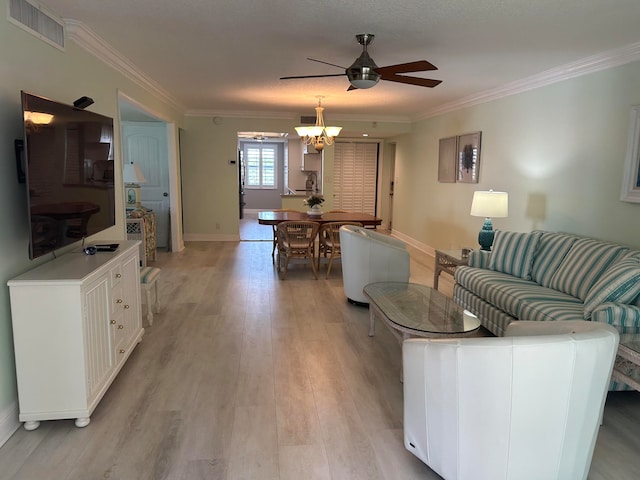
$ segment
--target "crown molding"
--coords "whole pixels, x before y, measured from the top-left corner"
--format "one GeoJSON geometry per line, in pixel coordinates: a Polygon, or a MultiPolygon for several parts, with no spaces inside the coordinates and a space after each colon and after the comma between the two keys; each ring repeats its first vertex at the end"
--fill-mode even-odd
{"type": "Polygon", "coordinates": [[[287,112],[252,111],[226,110],[190,110],[185,112],[185,116],[198,117],[214,117],[237,118],[273,119],[288,120],[293,120],[297,117],[295,113],[287,112]]]}
{"type": "Polygon", "coordinates": [[[414,121],[422,120],[454,111],[499,99],[577,77],[623,65],[640,60],[640,42],[578,60],[574,62],[550,69],[535,75],[523,79],[508,83],[500,87],[469,96],[453,102],[435,107],[414,118],[414,121]]]}
{"type": "Polygon", "coordinates": [[[67,18],[63,18],[67,35],[72,40],[79,46],[135,83],[149,91],[179,111],[184,112],[185,108],[179,101],[157,83],[144,74],[137,68],[133,62],[128,59],[106,42],[80,21],[67,18]]]}
{"type": "MultiPolygon", "coordinates": [[[[298,123],[301,116],[305,115],[300,113],[285,112],[253,111],[223,110],[190,110],[185,113],[185,116],[200,117],[215,117],[238,118],[273,119],[287,120],[291,120],[298,123]]],[[[375,116],[377,122],[380,123],[384,122],[409,124],[413,121],[407,116],[387,116],[336,114],[332,113],[330,123],[339,123],[340,121],[363,122],[370,123],[373,116],[375,116]]],[[[308,116],[316,116],[309,112],[308,116]]]]}

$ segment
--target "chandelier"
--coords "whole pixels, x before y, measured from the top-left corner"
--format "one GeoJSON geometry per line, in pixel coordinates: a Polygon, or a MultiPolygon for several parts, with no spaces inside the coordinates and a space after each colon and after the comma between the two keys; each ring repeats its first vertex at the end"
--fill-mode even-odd
{"type": "Polygon", "coordinates": [[[303,126],[295,127],[298,134],[306,145],[313,145],[315,149],[319,152],[323,150],[325,144],[329,145],[333,144],[334,137],[338,136],[342,128],[333,126],[326,127],[324,123],[323,114],[324,109],[321,105],[321,100],[324,96],[318,96],[318,106],[315,108],[316,112],[316,122],[314,126],[303,126]]]}

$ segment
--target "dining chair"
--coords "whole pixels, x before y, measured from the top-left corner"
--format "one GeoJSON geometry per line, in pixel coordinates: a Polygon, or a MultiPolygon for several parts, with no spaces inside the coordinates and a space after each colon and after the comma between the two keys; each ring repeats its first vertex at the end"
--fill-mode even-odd
{"type": "MultiPolygon", "coordinates": [[[[273,235],[272,259],[272,262],[276,261],[275,260],[275,252],[278,244],[277,239],[277,225],[272,225],[273,235]]],[[[289,209],[275,209],[272,211],[277,212],[296,212],[299,210],[289,209]]]]}
{"type": "Polygon", "coordinates": [[[362,227],[362,224],[358,222],[340,221],[338,222],[329,222],[322,225],[319,230],[318,257],[318,270],[320,267],[320,260],[323,255],[326,259],[329,256],[327,267],[326,278],[328,278],[332,267],[333,260],[341,255],[340,242],[340,236],[339,231],[341,226],[350,225],[362,227]]]}
{"type": "Polygon", "coordinates": [[[277,268],[281,279],[285,280],[289,261],[293,258],[309,259],[315,278],[318,279],[317,271],[315,261],[315,240],[319,230],[319,223],[312,221],[286,221],[278,224],[277,229],[278,254],[277,261],[277,268]]]}

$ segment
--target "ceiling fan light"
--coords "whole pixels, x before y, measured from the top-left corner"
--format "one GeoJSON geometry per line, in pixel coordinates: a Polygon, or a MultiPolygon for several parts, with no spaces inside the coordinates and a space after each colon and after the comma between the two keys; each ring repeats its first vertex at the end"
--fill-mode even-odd
{"type": "Polygon", "coordinates": [[[382,76],[373,70],[365,69],[360,70],[350,70],[347,72],[347,76],[351,85],[359,89],[366,89],[375,86],[379,81],[382,76]]]}

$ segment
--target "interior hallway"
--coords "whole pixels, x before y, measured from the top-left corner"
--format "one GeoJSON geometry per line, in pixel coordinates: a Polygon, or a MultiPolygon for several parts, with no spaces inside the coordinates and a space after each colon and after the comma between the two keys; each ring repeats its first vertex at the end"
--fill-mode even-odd
{"type": "MultiPolygon", "coordinates": [[[[158,252],[162,310],[91,417],[91,423],[84,429],[75,428],[73,420],[43,421],[39,429],[28,433],[21,427],[0,450],[0,477],[4,480],[66,479],[75,480],[117,479],[122,480],[237,480],[320,480],[411,480],[440,478],[402,446],[402,384],[398,381],[402,348],[386,328],[377,328],[375,337],[368,337],[368,309],[348,304],[343,294],[340,262],[335,265],[328,280],[322,273],[316,281],[308,266],[293,265],[284,281],[279,280],[272,263],[270,240],[262,242],[192,242],[180,253],[158,252]]],[[[640,392],[617,392],[609,394],[589,480],[630,480],[640,478],[640,392]]],[[[411,281],[432,285],[433,259],[411,250],[411,281]]],[[[444,274],[440,283],[443,291],[450,294],[453,282],[444,274]]]]}

